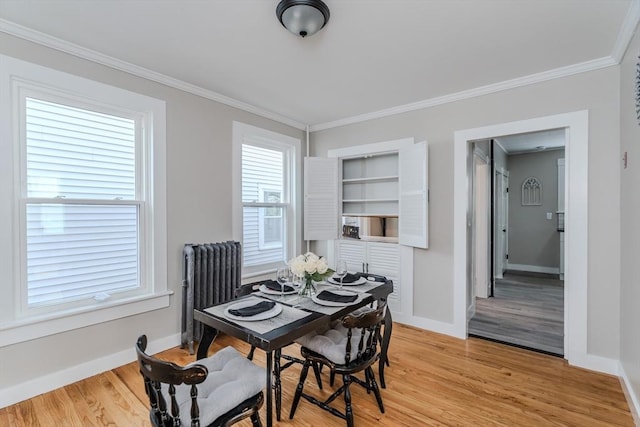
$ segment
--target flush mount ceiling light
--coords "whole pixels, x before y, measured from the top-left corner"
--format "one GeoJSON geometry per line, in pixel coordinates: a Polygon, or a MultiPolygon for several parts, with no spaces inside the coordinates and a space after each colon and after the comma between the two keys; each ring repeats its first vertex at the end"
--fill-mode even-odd
{"type": "Polygon", "coordinates": [[[325,26],[329,20],[330,14],[329,9],[323,1],[319,0],[282,0],[278,5],[276,11],[276,15],[283,26],[292,33],[303,37],[314,34],[325,26]]]}

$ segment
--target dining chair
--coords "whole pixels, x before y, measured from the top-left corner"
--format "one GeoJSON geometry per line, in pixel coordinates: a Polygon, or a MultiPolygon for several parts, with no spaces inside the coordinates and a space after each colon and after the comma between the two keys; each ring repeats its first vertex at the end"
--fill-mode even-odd
{"type": "MultiPolygon", "coordinates": [[[[380,344],[380,356],[378,362],[378,376],[381,388],[386,388],[386,385],[384,373],[385,366],[389,368],[390,364],[388,356],[388,352],[392,330],[392,323],[389,311],[387,310],[378,331],[378,340],[380,344]]],[[[333,328],[339,333],[346,336],[347,330],[341,326],[339,322],[335,322],[330,326],[333,328]]],[[[331,370],[329,386],[333,386],[335,377],[335,372],[331,370]]],[[[382,301],[376,301],[370,306],[377,307],[382,301]]],[[[355,310],[354,314],[358,314],[367,308],[355,310]]],[[[320,371],[323,369],[320,366],[320,371]]]]}
{"type": "Polygon", "coordinates": [[[158,359],[145,353],[147,345],[147,335],[142,335],[137,339],[136,348],[139,369],[144,380],[145,390],[150,402],[150,420],[153,427],[186,426],[203,426],[216,427],[229,426],[250,416],[253,427],[262,427],[258,411],[262,407],[264,400],[263,392],[265,371],[247,359],[232,347],[226,347],[212,355],[183,367],[170,362],[158,359]]]}
{"type": "Polygon", "coordinates": [[[386,312],[386,302],[381,301],[377,308],[348,314],[341,319],[340,324],[322,333],[308,335],[298,341],[301,345],[301,355],[305,359],[293,400],[289,419],[293,419],[301,397],[338,417],[346,420],[348,427],[353,427],[354,423],[350,387],[351,383],[356,383],[362,386],[367,390],[367,394],[373,392],[381,413],[384,413],[384,406],[372,366],[380,357],[379,346],[380,328],[386,312]],[[310,366],[314,363],[328,366],[332,374],[342,375],[343,385],[324,401],[319,400],[313,396],[304,392],[304,385],[310,366]],[[344,393],[345,408],[344,413],[329,404],[344,393]],[[354,376],[360,372],[364,372],[364,380],[354,376]]]}

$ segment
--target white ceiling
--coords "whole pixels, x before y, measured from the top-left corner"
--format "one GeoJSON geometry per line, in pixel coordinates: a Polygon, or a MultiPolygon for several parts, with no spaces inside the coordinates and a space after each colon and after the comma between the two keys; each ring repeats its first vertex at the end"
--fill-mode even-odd
{"type": "Polygon", "coordinates": [[[308,124],[318,129],[425,106],[618,63],[638,22],[638,0],[324,0],[331,12],[330,22],[321,32],[303,39],[284,30],[274,14],[278,0],[0,0],[0,30],[94,60],[300,127],[308,124]]]}
{"type": "Polygon", "coordinates": [[[547,150],[551,150],[564,148],[565,144],[565,129],[554,129],[545,131],[525,133],[505,136],[495,138],[498,143],[503,147],[508,154],[519,154],[547,150]]]}

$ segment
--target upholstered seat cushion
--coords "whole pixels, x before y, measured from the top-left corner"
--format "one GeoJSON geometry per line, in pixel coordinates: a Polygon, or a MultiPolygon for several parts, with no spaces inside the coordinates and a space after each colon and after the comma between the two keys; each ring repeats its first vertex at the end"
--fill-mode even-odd
{"type": "MultiPolygon", "coordinates": [[[[208,370],[208,375],[205,381],[198,385],[198,404],[200,411],[200,422],[202,426],[207,426],[220,416],[234,408],[241,402],[259,393],[265,387],[265,369],[257,366],[232,347],[226,347],[210,357],[196,361],[188,365],[200,364],[205,366],[208,370]]],[[[190,413],[191,407],[190,386],[184,384],[176,387],[176,399],[180,407],[180,416],[182,425],[187,426],[191,425],[190,413]]],[[[163,384],[163,390],[168,407],[170,407],[168,392],[168,387],[163,384]]]]}
{"type": "MultiPolygon", "coordinates": [[[[347,336],[347,329],[339,323],[334,323],[331,328],[323,332],[310,333],[296,340],[297,343],[325,357],[334,363],[339,364],[345,364],[347,336]]],[[[360,329],[352,329],[350,360],[354,360],[357,356],[358,346],[362,333],[360,329]]]]}

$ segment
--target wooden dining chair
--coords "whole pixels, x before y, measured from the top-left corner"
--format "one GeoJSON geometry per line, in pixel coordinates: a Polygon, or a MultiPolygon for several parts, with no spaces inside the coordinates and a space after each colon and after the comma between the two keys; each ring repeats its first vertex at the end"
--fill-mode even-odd
{"type": "Polygon", "coordinates": [[[351,399],[350,385],[354,382],[366,388],[368,394],[373,391],[381,413],[385,413],[382,399],[372,366],[380,357],[379,346],[380,327],[386,313],[386,303],[382,300],[377,308],[360,312],[350,313],[342,318],[340,324],[322,333],[308,335],[302,340],[297,341],[302,344],[301,355],[305,359],[290,411],[290,419],[293,419],[301,397],[334,415],[346,420],[348,427],[353,427],[353,409],[351,399]],[[343,385],[324,401],[319,400],[313,396],[304,392],[304,385],[310,366],[314,363],[328,366],[332,374],[342,375],[343,385]],[[344,413],[330,405],[340,394],[344,394],[345,408],[344,413]],[[364,380],[353,375],[360,372],[364,372],[364,380]]]}
{"type": "MultiPolygon", "coordinates": [[[[386,385],[384,373],[385,366],[389,368],[390,364],[388,356],[388,352],[392,330],[392,325],[391,314],[389,310],[386,310],[385,315],[381,323],[381,326],[378,331],[378,339],[380,346],[380,356],[378,362],[378,376],[381,388],[386,388],[386,385]]],[[[335,330],[346,336],[347,330],[343,327],[341,327],[339,322],[332,323],[332,327],[337,329],[335,330]]],[[[330,386],[333,386],[335,377],[335,371],[330,371],[330,386]]],[[[386,300],[376,301],[370,307],[376,307],[381,303],[387,301],[386,300]]],[[[359,309],[354,312],[354,314],[361,313],[364,309],[359,309]]]]}
{"type": "Polygon", "coordinates": [[[226,347],[211,356],[183,367],[170,362],[161,360],[146,354],[147,336],[142,334],[136,341],[136,350],[140,372],[144,380],[145,390],[150,402],[150,420],[153,427],[186,426],[196,427],[203,426],[215,427],[229,426],[250,416],[253,427],[262,427],[258,411],[264,403],[263,391],[265,371],[247,359],[232,347],[226,347]]]}

